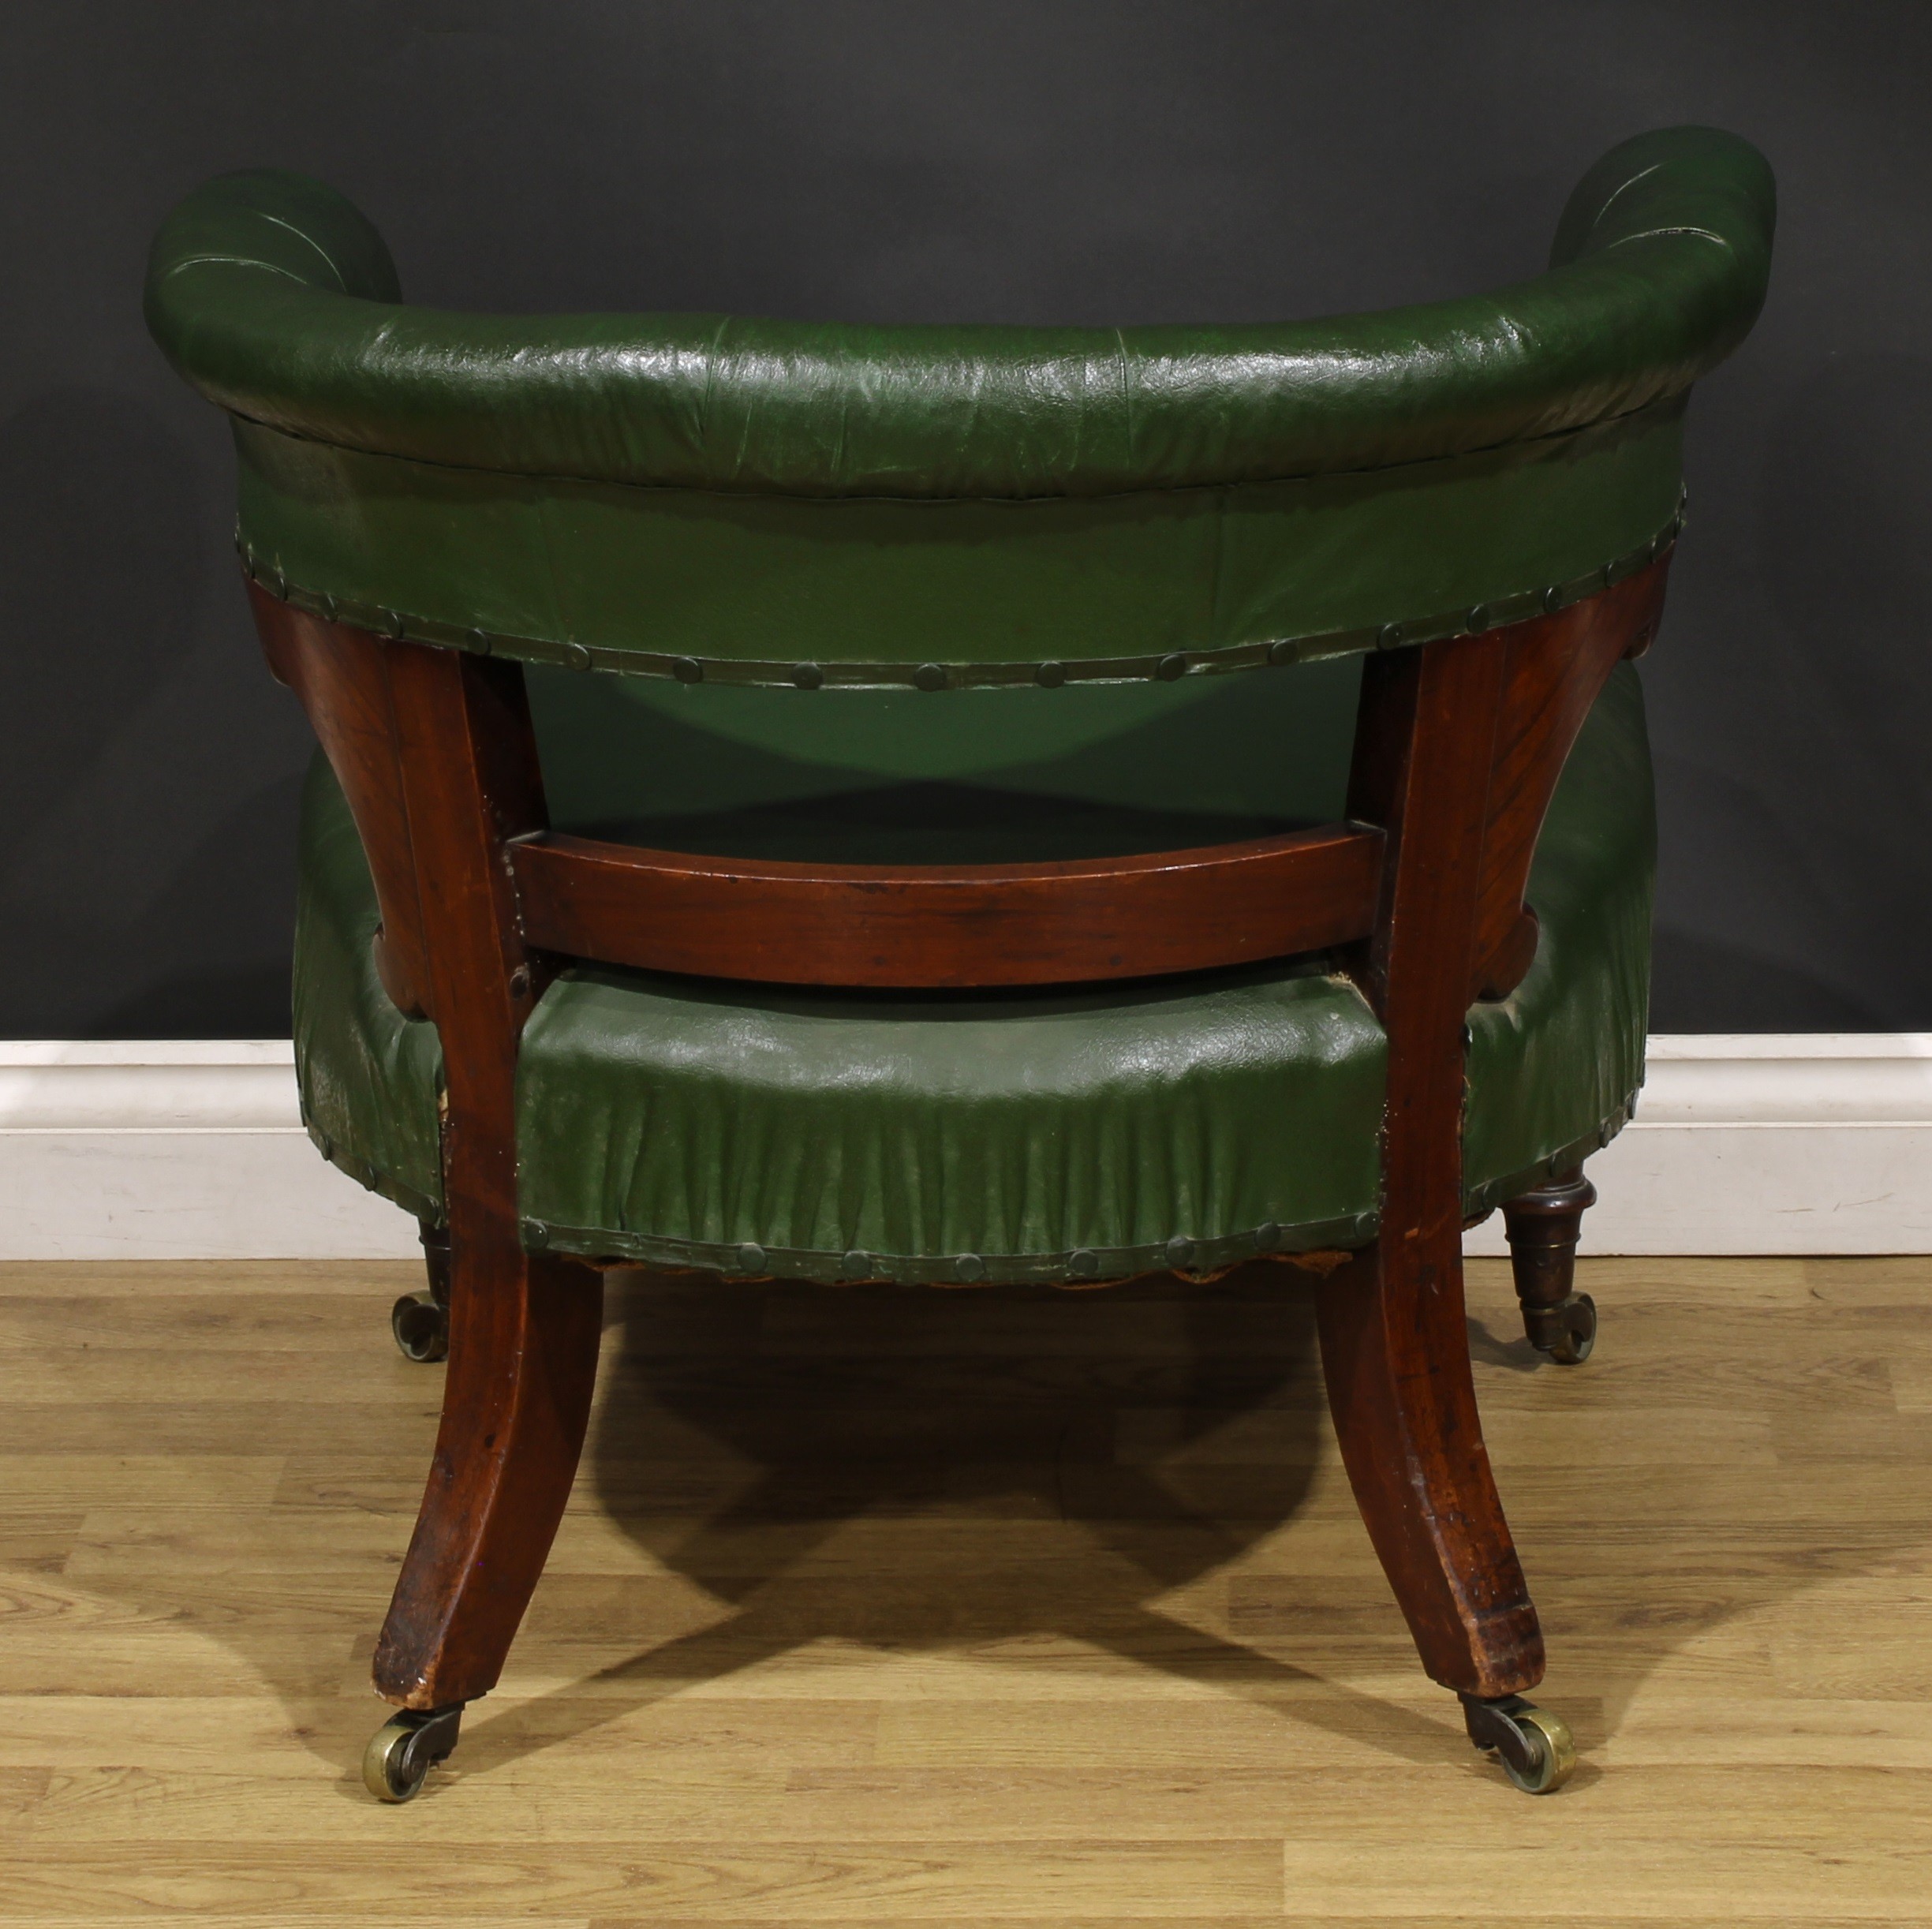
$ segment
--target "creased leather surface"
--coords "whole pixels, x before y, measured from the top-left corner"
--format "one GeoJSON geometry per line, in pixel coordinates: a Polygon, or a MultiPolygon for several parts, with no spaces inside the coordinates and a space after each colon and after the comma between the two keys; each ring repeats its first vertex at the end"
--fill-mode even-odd
{"type": "Polygon", "coordinates": [[[1288,645],[1293,657],[1364,649],[1382,625],[1448,616],[1426,634],[1454,634],[1467,611],[1576,581],[1651,541],[1676,513],[1681,488],[1682,398],[1564,435],[1381,471],[1123,495],[933,500],[709,492],[442,468],[316,443],[237,421],[240,529],[258,576],[327,598],[379,631],[398,612],[409,635],[472,648],[473,629],[500,655],[666,675],[672,658],[768,663],[768,680],[788,681],[794,664],[982,664],[1137,659],[1142,678],[1166,655],[1288,645]]]}
{"type": "Polygon", "coordinates": [[[163,224],[151,256],[146,310],[155,336],[189,381],[231,413],[310,439],[440,465],[589,480],[788,495],[1032,497],[1220,485],[1421,462],[1579,428],[1680,393],[1743,338],[1763,299],[1775,206],[1769,169],[1748,144],[1715,129],[1678,127],[1625,141],[1590,170],[1563,215],[1549,272],[1490,294],[1364,316],[1227,327],[865,327],[701,315],[481,316],[398,306],[394,267],[370,225],[333,189],[284,173],[230,174],[195,192],[163,224]]]}
{"type": "Polygon", "coordinates": [[[1525,980],[1508,999],[1471,1009],[1469,1064],[1471,1095],[1463,1133],[1466,1188],[1473,1205],[1489,1206],[1511,1194],[1511,1183],[1562,1148],[1620,1128],[1642,1079],[1647,1024],[1656,836],[1654,793],[1640,682],[1634,666],[1616,669],[1568,760],[1539,842],[1527,897],[1542,922],[1538,950],[1525,980]]]}
{"type": "MultiPolygon", "coordinates": [[[[555,664],[703,676],[703,664],[1020,664],[1131,659],[1160,688],[870,693],[664,687],[632,708],[655,748],[604,741],[584,713],[626,709],[623,682],[533,673],[557,821],[662,824],[667,808],[623,763],[707,775],[679,806],[693,848],[830,836],[879,855],[896,838],[1167,842],[1180,820],[1329,818],[1352,725],[1352,680],[1333,664],[1212,680],[1198,652],[1311,656],[1413,640],[1411,619],[1483,627],[1500,600],[1587,593],[1607,563],[1675,529],[1683,394],[1743,337],[1763,297],[1774,211],[1770,174],[1754,149],[1713,129],[1675,129],[1624,144],[1590,170],[1564,212],[1548,274],[1490,295],[1364,316],[1231,329],[881,328],[686,316],[482,317],[404,308],[380,237],[339,195],[293,175],[230,176],[189,197],[157,239],[147,291],[150,326],[185,376],[237,417],[243,544],[258,574],[379,629],[555,664]],[[1273,738],[1276,782],[1239,782],[1238,744],[1265,757],[1282,678],[1307,676],[1302,739],[1273,738]]],[[[1363,1240],[1373,1224],[1385,1040],[1352,985],[1306,966],[1052,998],[797,996],[585,968],[549,989],[527,1031],[520,1075],[521,1205],[533,1245],[746,1270],[942,1280],[1097,1276],[1363,1240]]],[[[1511,1000],[1473,1011],[1466,1171],[1472,1205],[1504,1196],[1616,1130],[1642,1075],[1654,824],[1639,689],[1627,667],[1616,674],[1566,769],[1530,881],[1543,946],[1511,1000]]],[[[390,1006],[368,959],[376,916],[365,864],[325,771],[308,790],[296,990],[297,1061],[310,1130],[343,1166],[419,1211],[436,1199],[436,1037],[390,1006]]]]}
{"type": "MultiPolygon", "coordinates": [[[[1380,1029],[1351,985],[1313,970],[1280,968],[1057,998],[803,996],[626,972],[579,969],[550,988],[526,1032],[520,1076],[521,1202],[529,1242],[558,1249],[824,1278],[851,1277],[854,1250],[880,1275],[941,1280],[1110,1274],[1174,1262],[1168,1242],[1179,1237],[1197,1269],[1269,1250],[1360,1243],[1372,1229],[1385,1047],[1380,1029]]],[[[1474,1011],[1467,1170],[1472,1204],[1504,1195],[1615,1131],[1642,1076],[1654,827],[1641,694],[1634,670],[1618,669],[1564,770],[1533,871],[1530,897],[1544,921],[1538,961],[1510,1000],[1474,1011]]],[[[368,960],[376,910],[361,852],[333,781],[319,764],[306,793],[296,1000],[298,1067],[311,1130],[349,1169],[405,1200],[435,1197],[435,1032],[389,1006],[368,960]]],[[[759,802],[786,775],[756,757],[724,761],[709,798],[719,837],[742,837],[759,802]],[[734,820],[728,771],[752,772],[734,820]]],[[[1182,708],[1122,735],[1121,766],[1104,778],[1104,746],[1088,746],[1073,791],[1101,805],[1131,794],[1131,769],[1148,768],[1148,731],[1188,716],[1182,708]]],[[[640,794],[633,775],[579,772],[577,794],[621,819],[640,794]]],[[[1318,675],[1303,694],[1344,744],[1353,707],[1349,680],[1318,675]]],[[[1310,757],[1306,800],[1319,804],[1340,766],[1310,757]]],[[[1292,783],[1260,800],[1272,812],[1301,802],[1292,783]]],[[[1015,792],[1041,795],[1040,771],[1022,767],[1015,792]]],[[[615,754],[586,738],[582,755],[615,754]]]]}
{"type": "Polygon", "coordinates": [[[305,1121],[323,1152],[360,1180],[422,1216],[439,1217],[441,1191],[436,1102],[442,1074],[442,1048],[433,1026],[403,1019],[376,977],[370,947],[379,922],[373,885],[358,835],[334,776],[319,750],[312,761],[303,791],[293,984],[294,1051],[305,1121]]]}
{"type": "Polygon", "coordinates": [[[1426,637],[1526,616],[1590,593],[1674,535],[1681,487],[1681,413],[1689,385],[1743,338],[1763,300],[1775,205],[1769,170],[1750,145],[1714,129],[1680,127],[1626,141],[1592,169],[1565,209],[1549,271],[1491,294],[1373,314],[1274,324],[1107,329],[851,325],[669,314],[491,316],[404,306],[381,237],[331,189],[286,173],[227,175],[189,196],[156,237],[146,291],[150,327],[183,375],[235,418],[241,541],[249,570],[310,611],[430,643],[624,674],[772,683],[905,685],[929,665],[940,683],[1212,675],[1426,637]]]}

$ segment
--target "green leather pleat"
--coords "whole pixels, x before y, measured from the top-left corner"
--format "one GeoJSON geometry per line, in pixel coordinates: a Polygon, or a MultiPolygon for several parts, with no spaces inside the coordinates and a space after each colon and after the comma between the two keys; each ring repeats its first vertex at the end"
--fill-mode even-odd
{"type": "Polygon", "coordinates": [[[1635,667],[1625,664],[1614,672],[1568,761],[1538,843],[1526,897],[1541,921],[1538,954],[1523,981],[1507,999],[1472,1007],[1463,1150],[1467,1201],[1472,1211],[1500,1203],[1539,1170],[1560,1170],[1622,1127],[1642,1080],[1649,1011],[1652,900],[1656,856],[1654,791],[1640,685],[1635,667]]]}
{"type": "Polygon", "coordinates": [[[423,1217],[441,1217],[438,1103],[443,1054],[434,1026],[402,1017],[375,972],[371,947],[379,922],[372,879],[357,832],[331,768],[319,751],[311,762],[303,791],[292,996],[296,1067],[305,1122],[321,1150],[352,1176],[423,1217]]]}
{"type": "MultiPolygon", "coordinates": [[[[520,1205],[532,1247],[741,1272],[953,1281],[1112,1276],[1160,1265],[1204,1269],[1264,1251],[1359,1244],[1373,1233],[1385,1047],[1381,1029],[1351,984],[1314,963],[1053,996],[794,993],[601,969],[577,969],[549,988],[525,1032],[519,1074],[520,1205]]],[[[1474,1009],[1465,1171],[1471,1207],[1491,1203],[1592,1150],[1623,1123],[1642,1075],[1655,827],[1640,686],[1629,667],[1616,671],[1566,767],[1538,850],[1529,895],[1543,922],[1537,961],[1510,1000],[1474,1009]]],[[[365,865],[334,781],[318,763],[305,796],[296,1002],[298,1067],[310,1130],[345,1168],[410,1203],[436,1198],[435,1031],[394,1011],[376,980],[368,949],[377,918],[365,865]]],[[[1150,732],[1198,728],[1198,706],[1183,705],[1119,734],[1111,779],[1106,742],[1017,770],[1005,791],[977,772],[962,794],[1030,799],[1018,817],[1027,835],[1117,835],[1133,770],[1149,768],[1150,732]]],[[[777,839],[788,821],[805,849],[864,824],[846,772],[820,783],[825,810],[764,811],[786,773],[765,754],[716,761],[750,773],[735,817],[725,775],[707,800],[714,843],[777,839]]],[[[575,779],[604,818],[649,821],[652,761],[585,736],[577,757],[619,761],[575,779]]],[[[1256,814],[1272,820],[1325,803],[1344,758],[1289,757],[1295,776],[1247,794],[1256,814]]],[[[1319,672],[1299,688],[1304,730],[1345,740],[1353,690],[1343,676],[1319,672]]],[[[1011,839],[1014,812],[990,811],[985,835],[1011,839]]],[[[568,710],[539,720],[555,737],[568,728],[568,710]]]]}

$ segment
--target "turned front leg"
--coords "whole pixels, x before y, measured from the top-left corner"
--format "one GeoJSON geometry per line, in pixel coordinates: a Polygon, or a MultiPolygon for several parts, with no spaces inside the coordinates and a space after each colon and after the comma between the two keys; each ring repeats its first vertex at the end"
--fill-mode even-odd
{"type": "Polygon", "coordinates": [[[1597,1329],[1596,1309],[1590,1295],[1575,1291],[1575,1263],[1583,1214],[1596,1201],[1596,1191],[1579,1168],[1504,1204],[1503,1211],[1515,1286],[1523,1312],[1527,1335],[1534,1346],[1558,1363],[1576,1366],[1589,1358],[1597,1329]]]}

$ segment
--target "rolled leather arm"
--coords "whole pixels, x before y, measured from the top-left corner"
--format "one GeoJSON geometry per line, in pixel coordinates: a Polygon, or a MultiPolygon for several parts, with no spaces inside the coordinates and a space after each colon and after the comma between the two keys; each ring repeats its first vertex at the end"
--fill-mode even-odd
{"type": "Polygon", "coordinates": [[[299,175],[267,171],[226,175],[191,194],[166,221],[152,250],[145,304],[151,332],[187,379],[229,411],[300,436],[357,450],[514,474],[780,495],[1022,498],[1208,487],[1388,467],[1548,436],[1627,413],[1681,392],[1743,340],[1763,301],[1776,207],[1769,167],[1746,141],[1694,126],[1652,132],[1616,147],[1587,173],[1563,214],[1549,271],[1490,293],[1361,316],[1241,326],[1113,328],[853,325],[686,314],[488,316],[405,306],[381,237],[343,196],[299,175]]]}

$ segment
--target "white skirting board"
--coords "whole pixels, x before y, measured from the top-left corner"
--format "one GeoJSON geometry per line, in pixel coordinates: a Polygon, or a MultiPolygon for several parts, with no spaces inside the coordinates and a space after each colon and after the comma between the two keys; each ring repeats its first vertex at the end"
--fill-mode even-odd
{"type": "MultiPolygon", "coordinates": [[[[0,1043],[0,1259],[403,1258],[416,1252],[414,1221],[324,1164],[299,1125],[289,1041],[0,1043]]],[[[1601,1198],[1584,1223],[1584,1251],[1603,1254],[1713,1254],[1932,1252],[1932,1034],[1658,1036],[1650,1040],[1650,1075],[1635,1121],[1588,1166],[1601,1198]]],[[[1500,1216],[1470,1234],[1470,1252],[1503,1252],[1500,1216]]]]}

